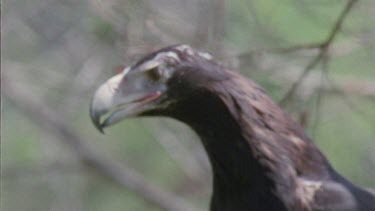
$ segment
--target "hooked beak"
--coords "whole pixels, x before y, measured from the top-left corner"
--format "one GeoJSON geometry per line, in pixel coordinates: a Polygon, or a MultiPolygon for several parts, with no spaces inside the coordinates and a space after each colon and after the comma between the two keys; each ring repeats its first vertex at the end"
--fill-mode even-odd
{"type": "Polygon", "coordinates": [[[100,132],[104,134],[103,129],[118,122],[127,117],[135,116],[148,109],[148,104],[152,101],[156,99],[161,95],[161,91],[155,91],[143,92],[137,91],[132,93],[131,89],[131,82],[129,82],[130,85],[124,84],[122,81],[129,69],[125,69],[122,73],[115,76],[111,78],[106,82],[98,88],[92,100],[90,107],[90,116],[92,121],[95,126],[100,132]],[[129,88],[130,92],[126,92],[121,90],[129,88]],[[119,86],[124,86],[122,88],[119,86]]]}

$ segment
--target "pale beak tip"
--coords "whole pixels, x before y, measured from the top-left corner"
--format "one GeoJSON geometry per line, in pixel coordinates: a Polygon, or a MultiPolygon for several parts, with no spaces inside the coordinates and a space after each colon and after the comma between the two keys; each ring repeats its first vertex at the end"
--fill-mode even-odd
{"type": "Polygon", "coordinates": [[[96,127],[101,134],[105,135],[105,133],[102,126],[98,126],[96,127]]]}
{"type": "Polygon", "coordinates": [[[103,127],[101,123],[100,125],[100,119],[99,118],[97,119],[92,118],[92,121],[95,127],[100,133],[105,134],[103,128],[105,127],[103,127]]]}
{"type": "Polygon", "coordinates": [[[104,127],[104,125],[100,123],[100,116],[97,111],[96,113],[91,105],[90,110],[90,117],[95,127],[100,133],[105,134],[103,129],[104,127]]]}

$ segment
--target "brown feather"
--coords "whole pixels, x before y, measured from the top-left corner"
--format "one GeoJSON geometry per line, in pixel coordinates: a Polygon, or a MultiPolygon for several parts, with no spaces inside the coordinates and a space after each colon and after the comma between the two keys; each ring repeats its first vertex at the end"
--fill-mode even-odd
{"type": "MultiPolygon", "coordinates": [[[[149,112],[143,115],[163,115],[177,119],[191,126],[199,135],[211,161],[214,178],[214,189],[211,204],[211,210],[360,210],[375,210],[375,197],[368,192],[354,185],[336,173],[324,156],[306,135],[301,127],[297,124],[275,104],[257,84],[234,71],[225,68],[211,59],[201,56],[202,54],[186,46],[173,46],[160,51],[172,51],[179,55],[180,62],[176,64],[174,76],[168,81],[168,100],[174,103],[161,110],[149,112]]],[[[143,60],[150,59],[158,53],[154,53],[143,60]]]]}

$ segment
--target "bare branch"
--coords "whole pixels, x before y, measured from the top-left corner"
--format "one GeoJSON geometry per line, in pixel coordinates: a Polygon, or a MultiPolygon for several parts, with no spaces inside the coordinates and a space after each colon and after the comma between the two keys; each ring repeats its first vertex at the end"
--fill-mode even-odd
{"type": "Polygon", "coordinates": [[[304,79],[307,76],[311,69],[313,69],[320,61],[324,56],[325,51],[320,51],[320,53],[312,60],[310,62],[304,69],[304,70],[300,76],[298,78],[292,85],[281,100],[280,100],[279,104],[283,106],[284,105],[285,105],[288,100],[293,97],[296,90],[304,79]]]}
{"type": "Polygon", "coordinates": [[[318,50],[318,54],[312,58],[308,64],[304,67],[302,72],[298,78],[293,83],[279,103],[280,105],[284,105],[294,96],[296,89],[300,86],[302,82],[310,72],[313,69],[324,60],[326,60],[327,57],[332,44],[338,33],[341,29],[344,21],[353,6],[358,0],[349,0],[343,10],[340,14],[327,37],[324,41],[320,42],[297,45],[289,47],[282,47],[272,48],[258,49],[238,55],[237,58],[240,62],[245,58],[251,58],[255,55],[260,55],[265,52],[285,53],[289,53],[302,50],[318,50]]]}
{"type": "MultiPolygon", "coordinates": [[[[329,86],[329,79],[321,87],[321,78],[319,72],[323,71],[325,70],[319,69],[315,72],[311,72],[309,77],[305,79],[303,83],[296,92],[300,98],[307,98],[311,96],[311,93],[315,93],[318,89],[322,89],[322,91],[331,93],[343,92],[351,96],[367,98],[371,100],[375,100],[375,81],[370,79],[371,78],[366,79],[348,76],[335,76],[336,87],[329,86]]],[[[262,74],[267,74],[271,83],[284,89],[287,89],[289,84],[291,84],[297,80],[300,76],[302,67],[297,64],[283,60],[276,56],[268,55],[257,58],[256,64],[260,70],[265,72],[262,74]]],[[[245,67],[243,66],[234,66],[235,68],[242,69],[245,67]]],[[[231,63],[237,63],[235,61],[231,63]]]]}
{"type": "Polygon", "coordinates": [[[266,52],[281,53],[291,53],[296,51],[305,50],[312,50],[320,48],[322,44],[320,43],[307,43],[309,44],[304,44],[286,47],[265,48],[262,48],[249,51],[251,52],[246,52],[238,55],[239,58],[245,58],[250,57],[255,54],[268,53],[266,52]]]}
{"type": "Polygon", "coordinates": [[[333,41],[336,37],[338,33],[338,31],[340,31],[342,27],[342,25],[345,19],[352,8],[353,6],[358,0],[349,0],[344,9],[339,16],[333,28],[326,41],[322,43],[322,47],[323,47],[327,48],[333,41]]]}
{"type": "Polygon", "coordinates": [[[323,102],[324,94],[322,87],[324,86],[324,81],[325,83],[324,77],[327,73],[328,75],[328,69],[329,57],[327,56],[323,58],[322,71],[321,71],[319,88],[317,91],[317,97],[315,105],[315,119],[313,120],[312,127],[312,137],[314,141],[315,139],[316,133],[318,126],[320,120],[321,114],[320,110],[323,102]]]}
{"type": "Polygon", "coordinates": [[[328,36],[326,40],[322,42],[319,48],[319,52],[317,56],[312,59],[310,63],[306,66],[304,70],[298,79],[298,80],[293,83],[291,87],[286,93],[279,103],[281,105],[285,105],[289,98],[293,96],[295,91],[303,80],[314,67],[321,62],[322,59],[328,54],[328,50],[330,46],[336,37],[341,28],[344,21],[347,16],[347,15],[352,8],[353,6],[358,0],[349,0],[344,9],[340,14],[337,20],[328,36]]]}

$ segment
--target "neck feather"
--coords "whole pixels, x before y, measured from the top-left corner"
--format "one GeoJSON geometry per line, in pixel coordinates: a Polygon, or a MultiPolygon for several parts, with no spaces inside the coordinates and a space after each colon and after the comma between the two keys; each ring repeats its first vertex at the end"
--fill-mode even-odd
{"type": "Polygon", "coordinates": [[[285,210],[284,206],[274,193],[275,188],[275,184],[270,176],[270,170],[261,164],[256,157],[247,141],[248,137],[243,134],[241,126],[218,96],[208,92],[203,92],[190,99],[180,104],[181,108],[175,109],[182,112],[175,113],[175,117],[191,126],[197,133],[200,137],[209,157],[212,166],[214,187],[211,205],[211,210],[247,210],[252,207],[255,210],[285,210]],[[220,204],[220,208],[216,207],[220,204]]]}
{"type": "Polygon", "coordinates": [[[231,210],[245,210],[251,208],[259,210],[273,210],[296,209],[303,210],[303,205],[298,195],[298,177],[312,178],[324,178],[327,164],[325,159],[305,135],[302,129],[283,113],[281,109],[267,97],[263,90],[252,82],[233,72],[228,71],[227,79],[218,83],[212,83],[201,89],[196,90],[193,96],[181,101],[176,105],[173,117],[186,123],[198,133],[207,152],[212,165],[214,179],[214,192],[211,206],[214,211],[217,203],[231,210]]]}

